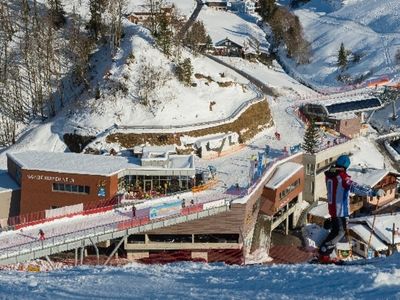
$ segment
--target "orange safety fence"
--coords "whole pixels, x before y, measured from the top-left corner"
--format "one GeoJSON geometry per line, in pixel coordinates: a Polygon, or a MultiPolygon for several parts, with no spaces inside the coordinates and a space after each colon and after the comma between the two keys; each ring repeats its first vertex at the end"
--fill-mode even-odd
{"type": "Polygon", "coordinates": [[[192,190],[193,193],[204,191],[216,185],[217,183],[217,181],[215,180],[211,180],[209,181],[205,184],[193,187],[192,190]]]}

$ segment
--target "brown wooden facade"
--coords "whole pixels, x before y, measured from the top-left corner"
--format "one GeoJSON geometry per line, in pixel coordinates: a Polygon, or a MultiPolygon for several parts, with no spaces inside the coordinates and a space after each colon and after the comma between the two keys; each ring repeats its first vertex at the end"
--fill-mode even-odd
{"type": "Polygon", "coordinates": [[[280,209],[293,200],[296,199],[299,194],[302,193],[304,186],[304,169],[302,168],[294,174],[286,179],[280,186],[275,189],[264,187],[264,189],[261,196],[263,200],[261,208],[261,211],[266,214],[272,216],[280,209]]]}

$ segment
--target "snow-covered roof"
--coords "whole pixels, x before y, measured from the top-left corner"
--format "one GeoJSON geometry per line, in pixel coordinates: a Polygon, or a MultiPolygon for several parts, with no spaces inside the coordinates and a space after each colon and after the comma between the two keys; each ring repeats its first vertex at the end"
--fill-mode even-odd
{"type": "Polygon", "coordinates": [[[59,172],[79,174],[86,174],[106,176],[107,175],[113,174],[127,167],[140,167],[140,160],[129,157],[108,156],[74,153],[26,151],[27,152],[13,153],[7,153],[7,156],[19,165],[22,169],[29,170],[36,170],[52,172],[59,172]]]}
{"type": "Polygon", "coordinates": [[[13,191],[14,190],[19,190],[20,188],[18,184],[10,177],[8,173],[0,173],[0,193],[13,191]]]}
{"type": "MultiPolygon", "coordinates": [[[[395,229],[400,228],[400,212],[395,214],[387,214],[370,216],[351,219],[349,220],[353,223],[358,222],[365,222],[369,228],[373,228],[376,235],[383,241],[388,244],[392,244],[393,228],[393,223],[395,228],[395,229]],[[375,217],[375,222],[373,221],[375,217]]],[[[396,244],[400,243],[400,235],[394,234],[394,243],[396,244]]]]}
{"type": "Polygon", "coordinates": [[[193,164],[193,156],[189,155],[170,155],[169,158],[169,162],[168,167],[172,169],[177,169],[192,168],[193,164]]]}
{"type": "Polygon", "coordinates": [[[272,176],[268,182],[265,186],[266,187],[272,189],[276,189],[288,179],[292,176],[297,172],[303,168],[304,167],[300,164],[292,162],[287,162],[278,166],[272,176]]]}
{"type": "Polygon", "coordinates": [[[328,203],[324,201],[320,201],[317,206],[313,208],[309,211],[309,215],[320,217],[325,219],[330,218],[330,215],[328,209],[328,203]]]}
{"type": "Polygon", "coordinates": [[[143,154],[142,159],[152,159],[156,158],[163,157],[167,159],[169,154],[171,154],[176,153],[175,146],[171,145],[167,145],[169,146],[146,146],[142,148],[142,152],[143,154]]]}
{"type": "Polygon", "coordinates": [[[360,224],[349,224],[349,230],[351,230],[359,236],[362,240],[364,242],[368,244],[370,239],[370,246],[373,250],[377,251],[381,251],[389,249],[388,248],[387,244],[386,246],[374,233],[371,237],[371,230],[367,226],[360,224]]]}
{"type": "Polygon", "coordinates": [[[382,180],[385,176],[389,174],[389,171],[383,169],[363,168],[350,168],[347,173],[351,176],[352,180],[362,185],[366,185],[372,187],[373,187],[382,180]]]}
{"type": "MultiPolygon", "coordinates": [[[[35,170],[53,172],[107,176],[114,174],[126,169],[165,169],[160,166],[154,167],[150,166],[142,167],[139,159],[132,157],[110,156],[106,156],[86,154],[71,153],[53,152],[47,152],[27,151],[29,152],[11,153],[7,153],[7,156],[19,165],[22,169],[31,170],[35,170]]],[[[193,159],[191,155],[169,155],[167,168],[174,169],[183,169],[194,168],[193,159]]]]}

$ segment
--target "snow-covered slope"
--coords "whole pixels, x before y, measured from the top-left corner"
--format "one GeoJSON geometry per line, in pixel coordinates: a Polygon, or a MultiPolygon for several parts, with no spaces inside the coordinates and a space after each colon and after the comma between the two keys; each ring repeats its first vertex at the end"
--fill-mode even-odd
{"type": "Polygon", "coordinates": [[[400,47],[400,1],[396,0],[379,1],[375,0],[348,0],[344,1],[332,0],[313,0],[295,10],[296,15],[300,18],[307,40],[311,42],[313,52],[310,65],[298,66],[292,65],[305,79],[321,86],[332,86],[343,85],[335,79],[339,73],[336,65],[339,47],[342,42],[347,50],[362,56],[359,62],[351,62],[351,55],[348,69],[343,72],[348,74],[354,79],[364,74],[371,73],[369,78],[384,75],[394,78],[399,79],[400,65],[395,63],[395,53],[400,47]]]}
{"type": "Polygon", "coordinates": [[[140,26],[125,22],[125,36],[121,48],[115,57],[110,68],[99,83],[101,98],[97,100],[92,96],[86,101],[84,109],[80,108],[75,111],[69,120],[73,123],[78,124],[84,127],[100,131],[115,123],[123,125],[167,125],[184,124],[221,119],[228,116],[244,101],[254,98],[256,94],[246,86],[248,80],[209,59],[199,56],[195,57],[188,52],[183,51],[182,59],[189,56],[193,64],[194,74],[198,73],[211,79],[202,78],[196,79],[193,75],[193,81],[197,86],[185,86],[177,80],[173,73],[174,64],[155,47],[152,38],[147,30],[140,26]],[[137,91],[138,80],[142,75],[144,65],[148,65],[159,72],[163,84],[157,85],[153,97],[157,103],[150,108],[140,103],[137,91]],[[224,88],[217,83],[230,82],[230,86],[224,88]],[[211,112],[209,107],[211,101],[216,102],[211,112]],[[121,91],[120,86],[124,87],[127,91],[121,91]]]}
{"type": "Polygon", "coordinates": [[[229,266],[222,264],[181,263],[165,265],[146,265],[132,264],[121,267],[81,267],[43,273],[26,273],[11,271],[2,273],[0,280],[0,298],[9,299],[396,299],[400,297],[400,282],[399,255],[395,255],[377,264],[361,266],[301,265],[247,266],[229,266]]]}

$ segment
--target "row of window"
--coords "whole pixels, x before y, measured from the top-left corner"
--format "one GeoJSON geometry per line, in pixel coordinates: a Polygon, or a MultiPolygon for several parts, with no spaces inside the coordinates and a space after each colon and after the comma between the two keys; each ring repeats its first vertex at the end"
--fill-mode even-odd
{"type": "MultiPolygon", "coordinates": [[[[149,234],[148,237],[149,242],[174,243],[239,243],[239,234],[186,234],[149,234]]],[[[128,236],[128,243],[139,244],[144,244],[146,241],[144,234],[136,234],[128,236]]]]}
{"type": "Polygon", "coordinates": [[[280,198],[281,199],[285,198],[288,194],[292,192],[294,189],[300,185],[300,179],[297,179],[296,181],[289,186],[279,194],[280,198]]]}
{"type": "Polygon", "coordinates": [[[72,193],[89,194],[90,192],[90,187],[88,186],[77,185],[60,183],[53,183],[53,191],[62,192],[72,193]]]}

